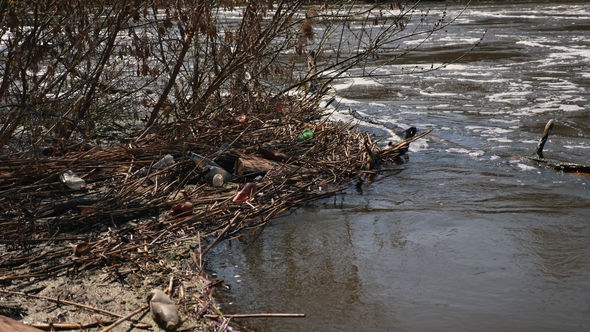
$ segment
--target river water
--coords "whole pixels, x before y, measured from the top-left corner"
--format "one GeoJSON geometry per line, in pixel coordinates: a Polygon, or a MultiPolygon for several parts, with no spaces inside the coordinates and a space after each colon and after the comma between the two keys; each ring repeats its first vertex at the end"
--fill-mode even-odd
{"type": "MultiPolygon", "coordinates": [[[[351,108],[378,121],[389,121],[404,127],[415,125],[419,132],[433,128],[432,135],[411,144],[409,162],[403,165],[401,173],[379,178],[360,193],[352,189],[336,197],[312,203],[271,223],[258,237],[247,237],[220,244],[210,253],[208,269],[232,285],[231,290],[218,293],[224,312],[249,313],[306,313],[306,318],[259,318],[239,321],[261,331],[590,331],[590,178],[539,167],[521,157],[532,156],[547,120],[555,118],[555,127],[545,148],[545,157],[590,165],[590,65],[590,4],[566,2],[511,4],[500,0],[484,5],[473,4],[442,34],[413,54],[383,69],[391,72],[455,58],[487,32],[482,44],[458,61],[431,73],[409,73],[373,80],[347,78],[335,83],[338,94],[334,119],[348,119],[351,108]]],[[[392,135],[383,127],[361,122],[359,126],[386,144],[392,135]]],[[[451,3],[447,10],[450,15],[459,12],[462,7],[451,3]]]]}

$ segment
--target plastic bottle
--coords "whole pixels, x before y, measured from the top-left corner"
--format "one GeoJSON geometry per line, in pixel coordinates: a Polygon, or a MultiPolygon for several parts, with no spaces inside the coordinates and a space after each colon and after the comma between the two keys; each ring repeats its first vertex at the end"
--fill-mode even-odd
{"type": "Polygon", "coordinates": [[[299,137],[299,140],[302,141],[312,138],[313,138],[314,134],[312,130],[308,128],[306,128],[299,137]]]}
{"type": "Polygon", "coordinates": [[[198,171],[202,171],[205,166],[212,166],[216,167],[221,168],[218,164],[211,160],[205,157],[190,151],[188,151],[187,154],[190,159],[194,161],[197,166],[198,171]]]}
{"type": "Polygon", "coordinates": [[[204,179],[208,182],[214,184],[218,184],[220,179],[219,176],[217,178],[217,180],[215,180],[215,176],[219,175],[221,176],[221,185],[232,180],[233,176],[228,172],[222,168],[218,166],[206,165],[208,166],[203,167],[203,171],[204,171],[208,172],[204,175],[204,179]]]}
{"type": "Polygon", "coordinates": [[[153,165],[152,167],[157,169],[161,169],[166,168],[173,165],[175,162],[174,158],[172,155],[168,154],[165,156],[153,165]]]}
{"type": "Polygon", "coordinates": [[[86,184],[84,180],[79,177],[76,173],[71,170],[69,170],[64,173],[60,174],[59,178],[62,183],[63,183],[71,189],[76,190],[86,190],[86,184]]]}
{"type": "Polygon", "coordinates": [[[220,155],[224,153],[226,149],[230,148],[229,147],[229,144],[225,143],[223,143],[220,147],[220,149],[214,154],[219,155],[220,155]]]}
{"type": "Polygon", "coordinates": [[[168,331],[174,330],[180,321],[178,310],[174,301],[169,298],[163,291],[158,289],[153,289],[148,295],[150,310],[154,319],[159,326],[168,331]]]}
{"type": "MultiPolygon", "coordinates": [[[[175,162],[173,155],[168,154],[162,158],[151,166],[153,172],[153,169],[163,169],[173,165],[175,162]]],[[[141,177],[145,176],[149,174],[148,169],[150,168],[144,167],[135,172],[132,176],[135,177],[141,177]]]]}

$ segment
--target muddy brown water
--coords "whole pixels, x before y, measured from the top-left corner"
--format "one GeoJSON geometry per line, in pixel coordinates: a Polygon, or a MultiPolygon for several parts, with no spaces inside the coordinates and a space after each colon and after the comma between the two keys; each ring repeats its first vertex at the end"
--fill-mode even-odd
{"type": "MultiPolygon", "coordinates": [[[[211,253],[208,269],[233,285],[232,290],[219,293],[223,311],[242,313],[305,313],[307,318],[281,318],[241,320],[261,331],[590,331],[590,178],[541,168],[519,157],[532,156],[545,123],[552,117],[557,122],[544,151],[546,157],[590,165],[590,4],[573,2],[530,2],[516,5],[503,1],[471,5],[444,34],[439,35],[416,56],[384,68],[392,72],[449,56],[465,49],[487,29],[483,44],[458,62],[430,74],[407,74],[376,80],[346,79],[336,82],[339,96],[335,119],[350,119],[349,107],[376,120],[417,126],[419,130],[434,129],[430,138],[411,143],[410,160],[399,174],[382,177],[359,193],[353,189],[331,199],[315,202],[274,221],[257,237],[247,237],[218,245],[211,253]]],[[[360,127],[386,143],[392,134],[380,126],[361,122],[360,127]]],[[[450,15],[461,10],[458,4],[448,5],[450,15]]]]}

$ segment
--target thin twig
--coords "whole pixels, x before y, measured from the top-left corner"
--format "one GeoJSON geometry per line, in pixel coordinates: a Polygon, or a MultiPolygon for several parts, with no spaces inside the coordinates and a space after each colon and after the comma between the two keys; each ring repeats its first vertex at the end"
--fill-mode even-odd
{"type": "Polygon", "coordinates": [[[306,315],[302,313],[291,314],[289,313],[261,313],[259,314],[229,314],[221,316],[213,314],[205,314],[204,317],[213,319],[222,318],[220,317],[229,318],[252,318],[275,317],[305,317],[306,315]]]}
{"type": "Polygon", "coordinates": [[[73,330],[77,330],[90,329],[102,326],[105,324],[112,324],[109,322],[102,322],[98,321],[98,322],[80,324],[70,323],[38,323],[30,324],[30,326],[40,330],[47,331],[56,331],[73,330]]]}
{"type": "Polygon", "coordinates": [[[173,283],[174,277],[172,274],[170,277],[168,288],[166,290],[166,294],[170,296],[172,295],[173,283]]]}
{"type": "Polygon", "coordinates": [[[28,294],[23,292],[19,292],[7,290],[0,290],[1,293],[24,296],[34,298],[42,299],[58,303],[61,303],[75,306],[87,309],[93,311],[98,312],[120,318],[123,317],[122,315],[102,309],[74,302],[61,299],[48,297],[39,295],[28,294]]]}
{"type": "Polygon", "coordinates": [[[111,330],[126,320],[127,320],[133,316],[146,310],[149,308],[149,305],[146,305],[146,306],[139,308],[126,316],[122,317],[118,320],[113,323],[102,330],[100,331],[103,332],[107,332],[111,330]]]}
{"type": "Polygon", "coordinates": [[[237,219],[240,215],[240,213],[239,211],[231,221],[229,221],[227,225],[214,241],[202,252],[200,256],[202,257],[226,234],[229,229],[237,219]]]}

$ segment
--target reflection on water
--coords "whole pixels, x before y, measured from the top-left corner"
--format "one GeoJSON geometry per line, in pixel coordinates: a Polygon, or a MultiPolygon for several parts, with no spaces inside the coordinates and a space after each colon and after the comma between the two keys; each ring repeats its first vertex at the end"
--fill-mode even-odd
{"type": "MultiPolygon", "coordinates": [[[[590,329],[590,230],[587,215],[590,205],[589,178],[541,168],[521,157],[532,155],[547,119],[554,118],[557,123],[544,151],[547,157],[590,165],[589,103],[590,95],[590,41],[585,34],[590,24],[590,6],[575,3],[513,4],[498,2],[501,6],[473,5],[448,33],[408,63],[451,52],[442,46],[458,39],[472,40],[487,28],[486,42],[462,61],[430,74],[410,74],[370,82],[352,79],[337,82],[340,98],[335,118],[350,119],[349,106],[364,115],[403,126],[434,130],[429,138],[412,143],[409,163],[402,166],[402,171],[363,188],[362,195],[351,189],[342,195],[308,205],[271,223],[258,237],[246,237],[221,244],[212,250],[208,268],[233,285],[232,290],[220,293],[224,311],[246,313],[279,312],[305,313],[307,318],[278,318],[241,321],[263,331],[586,331],[590,329]]],[[[368,122],[359,125],[384,143],[392,138],[390,131],[368,122]]],[[[385,69],[394,72],[401,69],[394,64],[385,69]]],[[[449,5],[449,13],[459,8],[449,5]]]]}

